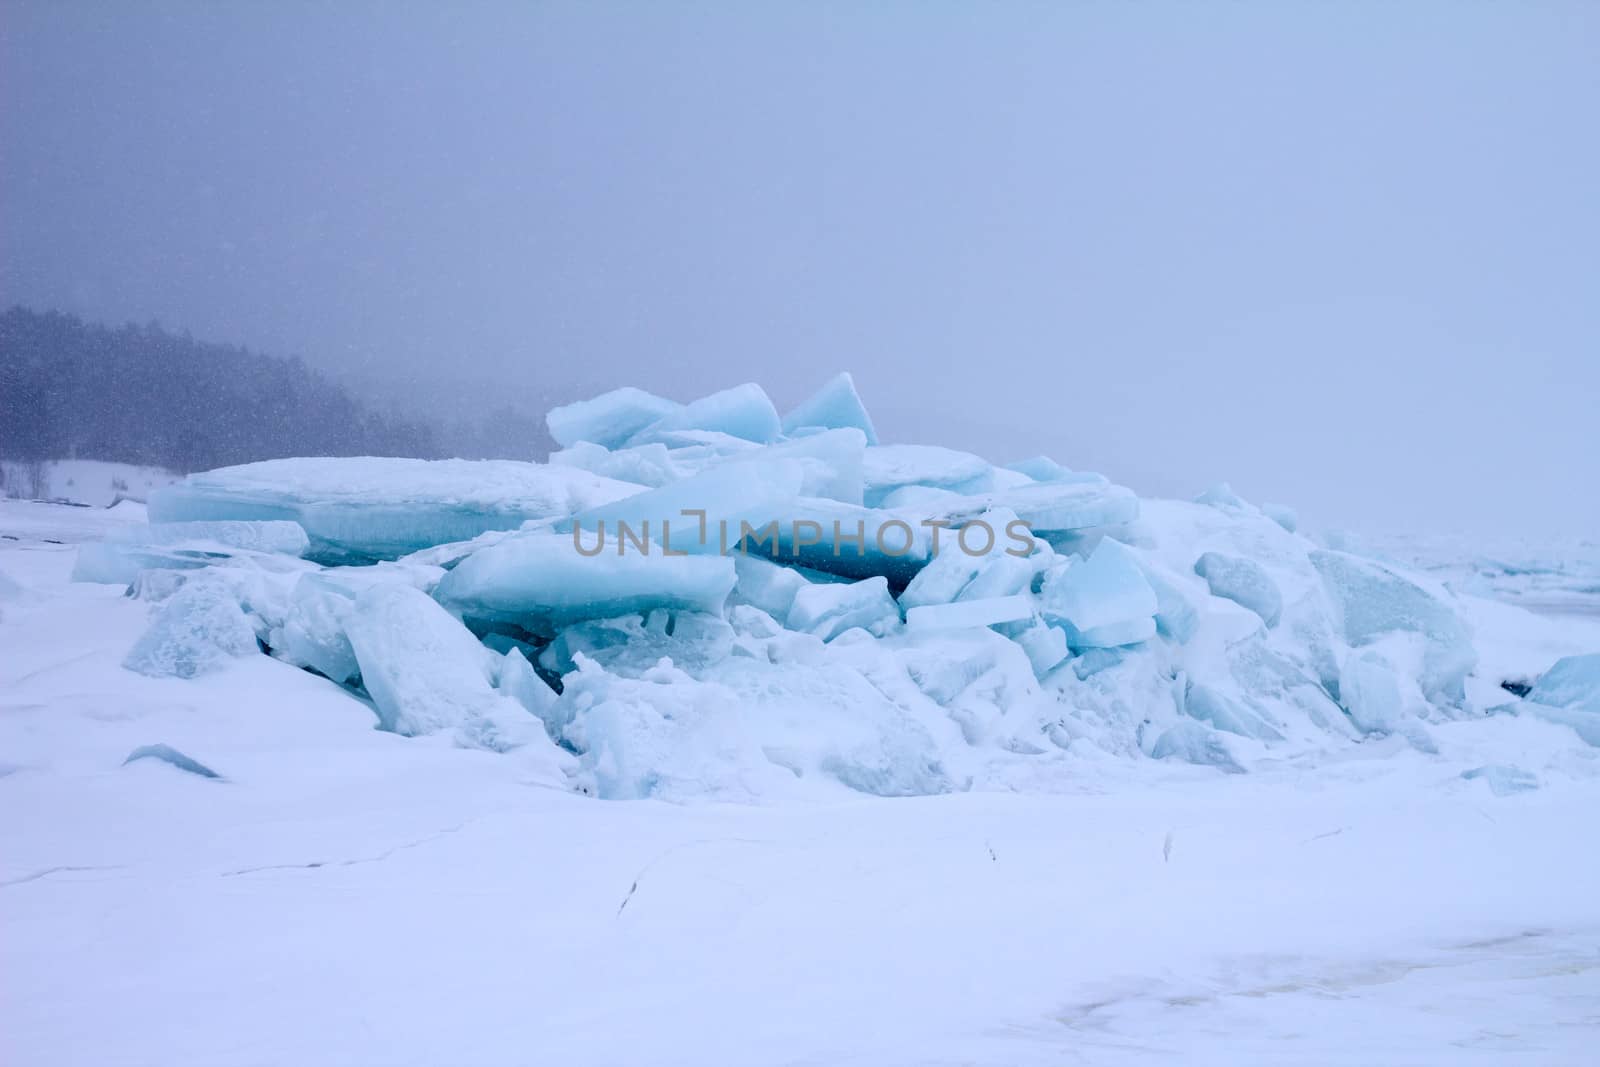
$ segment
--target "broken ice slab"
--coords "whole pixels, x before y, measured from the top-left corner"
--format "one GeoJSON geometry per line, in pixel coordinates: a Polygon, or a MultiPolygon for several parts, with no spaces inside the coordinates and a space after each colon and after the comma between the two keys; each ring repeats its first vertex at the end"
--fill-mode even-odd
{"type": "Polygon", "coordinates": [[[1156,623],[1160,634],[1180,644],[1187,643],[1193,636],[1199,626],[1199,614],[1193,599],[1173,575],[1156,565],[1141,561],[1143,571],[1157,597],[1156,623]]]}
{"type": "Polygon", "coordinates": [[[431,546],[468,540],[489,531],[516,529],[528,520],[557,518],[636,494],[642,487],[573,468],[503,460],[484,461],[322,457],[265,461],[190,475],[182,482],[154,491],[148,509],[153,522],[229,520],[285,520],[299,523],[311,541],[310,557],[321,561],[393,559],[431,546]]]}
{"type": "Polygon", "coordinates": [[[441,579],[434,593],[439,601],[457,613],[476,620],[513,623],[545,637],[572,623],[663,608],[719,614],[736,580],[733,559],[712,555],[666,556],[658,546],[647,554],[630,548],[619,555],[613,545],[602,557],[579,554],[571,535],[528,531],[471,553],[441,579]]]}
{"type": "Polygon", "coordinates": [[[1373,651],[1352,651],[1346,658],[1339,677],[1340,702],[1354,724],[1365,733],[1389,733],[1399,727],[1403,716],[1403,701],[1398,681],[1391,667],[1373,651]]]}
{"type": "Polygon", "coordinates": [[[871,419],[855,388],[852,376],[847,372],[842,372],[827,382],[815,393],[784,416],[782,422],[782,432],[792,436],[812,428],[834,429],[852,427],[863,432],[867,445],[878,445],[878,438],[871,419]]]}
{"type": "Polygon", "coordinates": [[[737,601],[757,607],[781,623],[787,617],[798,591],[810,582],[796,569],[783,566],[760,557],[740,553],[733,556],[737,575],[733,596],[737,601]]]}
{"type": "Polygon", "coordinates": [[[1600,717],[1600,653],[1563,657],[1539,678],[1527,696],[1528,700],[1547,706],[1592,712],[1600,717]]]}
{"type": "Polygon", "coordinates": [[[1336,610],[1345,639],[1354,647],[1368,644],[1393,631],[1421,633],[1425,643],[1421,675],[1418,680],[1427,699],[1458,704],[1464,699],[1464,679],[1477,662],[1469,631],[1443,594],[1423,586],[1422,581],[1405,575],[1383,563],[1332,550],[1313,550],[1309,555],[1336,610]]]}
{"type": "Polygon", "coordinates": [[[1536,775],[1515,766],[1507,764],[1493,764],[1475,767],[1462,772],[1461,778],[1465,780],[1484,780],[1494,795],[1502,797],[1535,790],[1539,787],[1539,781],[1536,775]]]}
{"type": "Polygon", "coordinates": [[[1189,683],[1184,694],[1184,710],[1192,718],[1209,723],[1217,729],[1238,735],[1265,741],[1282,741],[1283,735],[1254,710],[1232,696],[1206,685],[1189,683]]]}
{"type": "Polygon", "coordinates": [[[714,431],[748,441],[765,444],[776,441],[781,436],[781,425],[777,412],[765,391],[756,383],[746,383],[698,399],[688,404],[674,407],[630,437],[627,444],[636,445],[658,440],[661,434],[673,431],[690,430],[714,431]]]}
{"type": "Polygon", "coordinates": [[[793,514],[806,476],[806,466],[798,459],[779,459],[762,462],[727,463],[674,483],[585,510],[554,526],[597,556],[646,554],[648,543],[678,552],[720,555],[738,544],[747,522],[752,528],[793,514]]]}
{"type": "Polygon", "coordinates": [[[902,487],[921,486],[947,490],[965,495],[993,488],[992,467],[987,461],[973,454],[932,445],[881,445],[868,448],[864,456],[865,502],[870,507],[881,507],[886,497],[902,487]]]}
{"type": "Polygon", "coordinates": [[[723,462],[729,465],[745,463],[765,464],[780,460],[797,462],[801,469],[800,496],[834,500],[856,506],[863,505],[864,483],[864,457],[868,441],[859,429],[843,428],[823,431],[806,437],[736,456],[723,462]]]}
{"type": "Polygon", "coordinates": [[[299,558],[309,549],[308,537],[297,522],[276,520],[272,521],[206,521],[159,523],[114,530],[102,541],[83,544],[79,549],[71,580],[113,584],[129,584],[145,569],[196,569],[238,554],[275,554],[299,558]]]}
{"type": "Polygon", "coordinates": [[[1040,595],[1040,609],[1046,618],[1063,624],[1074,647],[1113,647],[1154,637],[1158,600],[1133,551],[1110,537],[1104,538],[1086,560],[1075,562],[1047,574],[1040,595]]]}
{"type": "Polygon", "coordinates": [[[1244,769],[1232,754],[1223,740],[1216,732],[1198,721],[1188,721],[1175,724],[1163,732],[1155,741],[1149,755],[1155,759],[1176,759],[1199,765],[1215,767],[1227,773],[1244,773],[1244,769]]]}
{"type": "MultiPolygon", "coordinates": [[[[1014,513],[1034,535],[1044,540],[1075,532],[1125,525],[1139,517],[1139,498],[1125,487],[1112,485],[1096,475],[1091,480],[1003,485],[987,490],[959,493],[925,487],[903,487],[884,497],[881,504],[906,514],[917,513],[918,518],[957,525],[991,509],[1005,509],[1014,513]]],[[[873,499],[869,476],[868,501],[873,499]]]]}
{"type": "Polygon", "coordinates": [[[1020,593],[1029,587],[1036,571],[1054,557],[1048,546],[1033,540],[1024,528],[1013,525],[1019,521],[1012,511],[995,508],[947,528],[942,525],[929,527],[930,552],[935,535],[939,543],[932,559],[913,577],[899,598],[903,607],[909,609],[921,606],[950,603],[960,599],[981,599],[1020,593]]]}
{"type": "Polygon", "coordinates": [[[695,678],[728,658],[734,646],[734,630],[722,616],[696,612],[675,612],[657,609],[642,617],[637,614],[580,623],[566,628],[538,655],[539,666],[550,676],[563,676],[578,668],[581,659],[588,660],[619,676],[640,677],[665,659],[695,678]]]}
{"type": "Polygon", "coordinates": [[[1283,505],[1268,503],[1262,503],[1261,508],[1262,512],[1286,531],[1292,533],[1298,529],[1298,515],[1294,509],[1283,505]]]}
{"type": "Polygon", "coordinates": [[[1034,532],[1044,534],[1122,525],[1134,521],[1139,515],[1139,498],[1130,490],[1104,481],[1079,481],[1040,483],[1005,488],[978,495],[976,502],[986,507],[1002,507],[1010,509],[1034,532]]]}
{"type": "Polygon", "coordinates": [[[1104,476],[1097,473],[1074,471],[1059,464],[1048,457],[1041,455],[1006,465],[1006,469],[1023,474],[1035,481],[1045,483],[1072,482],[1105,485],[1107,481],[1104,476]]]}
{"type": "Polygon", "coordinates": [[[632,387],[623,387],[592,398],[552,409],[546,416],[546,425],[556,442],[567,449],[581,442],[590,442],[608,449],[618,448],[632,436],[679,407],[677,403],[632,387]]]}
{"type": "Polygon", "coordinates": [[[1022,621],[1032,617],[1034,610],[1033,597],[1021,594],[984,599],[964,600],[952,603],[932,604],[909,609],[906,616],[907,630],[912,631],[987,627],[1004,623],[1022,621]]]}
{"type": "Polygon", "coordinates": [[[225,582],[199,579],[188,581],[156,610],[145,633],[138,639],[123,661],[123,667],[149,676],[190,678],[225,666],[231,659],[259,652],[256,632],[242,607],[238,596],[225,582]]]}
{"type": "Polygon", "coordinates": [[[1205,552],[1196,562],[1194,568],[1196,574],[1206,579],[1212,594],[1235,602],[1255,613],[1269,627],[1275,626],[1282,612],[1282,597],[1276,583],[1261,565],[1250,559],[1216,552],[1205,552]]]}
{"type": "Polygon", "coordinates": [[[347,631],[359,665],[362,680],[378,715],[380,728],[407,736],[453,731],[462,744],[500,751],[515,747],[543,734],[543,730],[522,705],[493,689],[489,669],[494,656],[456,619],[420,590],[399,583],[373,586],[358,595],[347,631]]]}
{"type": "Polygon", "coordinates": [[[1036,677],[1042,678],[1069,656],[1069,648],[1066,634],[1061,628],[1049,625],[1040,618],[1036,617],[1025,623],[1011,624],[999,627],[1000,631],[1021,647],[1028,658],[1036,677]]]}
{"type": "Polygon", "coordinates": [[[319,573],[303,575],[291,590],[282,621],[270,631],[267,641],[273,657],[299,667],[308,668],[340,684],[353,683],[359,676],[359,667],[347,633],[349,620],[354,611],[355,592],[319,573]]]}
{"type": "Polygon", "coordinates": [[[916,516],[861,507],[825,499],[801,497],[787,514],[791,518],[751,532],[742,549],[747,552],[760,554],[783,563],[803,566],[820,572],[855,579],[884,576],[896,587],[904,586],[930,559],[930,529],[920,525],[916,516]]]}
{"type": "Polygon", "coordinates": [[[594,443],[581,441],[550,454],[548,461],[552,465],[579,468],[601,476],[652,488],[668,484],[692,473],[681,469],[665,445],[658,443],[614,451],[594,443]]]}
{"type": "Polygon", "coordinates": [[[553,736],[559,728],[553,711],[558,695],[544,679],[540,677],[524,654],[516,648],[507,650],[500,666],[496,686],[500,693],[517,701],[525,710],[545,723],[547,730],[553,736]]]}
{"type": "Polygon", "coordinates": [[[788,628],[812,634],[827,641],[850,629],[860,627],[880,637],[900,621],[899,608],[889,594],[886,580],[880,576],[853,583],[808,585],[797,592],[786,621],[788,628]]]}
{"type": "Polygon", "coordinates": [[[166,763],[177,769],[203,778],[222,781],[222,775],[171,746],[163,743],[136,747],[123,761],[124,766],[143,760],[153,760],[166,763]]]}
{"type": "Polygon", "coordinates": [[[1113,649],[1140,643],[1154,638],[1158,632],[1154,617],[1139,617],[1081,630],[1065,619],[1057,619],[1055,623],[1061,627],[1071,648],[1079,650],[1096,649],[1113,649]]]}

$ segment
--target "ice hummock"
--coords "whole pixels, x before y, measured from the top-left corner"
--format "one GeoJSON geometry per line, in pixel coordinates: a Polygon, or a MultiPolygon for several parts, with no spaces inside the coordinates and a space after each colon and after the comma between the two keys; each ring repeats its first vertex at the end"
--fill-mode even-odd
{"type": "MultiPolygon", "coordinates": [[[[1422,728],[1479,710],[1466,698],[1474,651],[1450,593],[1404,568],[1317,546],[1282,509],[1251,506],[1222,485],[1195,502],[1145,501],[1102,477],[1040,457],[1009,465],[930,444],[882,443],[848,375],[828,383],[781,421],[759,385],[741,385],[684,404],[627,388],[551,412],[550,426],[562,448],[548,464],[291,459],[191,476],[157,500],[152,518],[182,524],[219,524],[197,567],[140,571],[135,586],[157,602],[128,666],[154,674],[192,676],[263,649],[368,701],[381,726],[497,751],[530,747],[564,768],[575,788],[607,797],[746,798],[819,788],[898,795],[1071,779],[1084,756],[1174,759],[1237,773],[1320,749],[1388,734],[1423,751],[1435,750],[1422,728]],[[308,560],[297,558],[289,530],[303,530],[308,560]]],[[[1518,708],[1585,729],[1585,671],[1566,665],[1518,708]]],[[[131,538],[195,545],[202,526],[155,526],[131,538]]]]}

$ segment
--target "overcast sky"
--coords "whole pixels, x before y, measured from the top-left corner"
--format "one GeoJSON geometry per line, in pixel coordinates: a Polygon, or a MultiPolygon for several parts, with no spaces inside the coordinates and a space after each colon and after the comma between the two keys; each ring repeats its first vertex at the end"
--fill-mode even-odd
{"type": "Polygon", "coordinates": [[[322,365],[426,403],[462,393],[536,409],[627,382],[680,398],[756,379],[785,407],[837,369],[852,370],[885,439],[952,444],[1004,460],[1042,452],[1156,495],[1192,495],[1223,478],[1245,497],[1294,504],[1319,526],[1600,534],[1600,3],[1171,4],[175,4],[0,1],[0,299],[111,321],[148,320],[322,365]]]}

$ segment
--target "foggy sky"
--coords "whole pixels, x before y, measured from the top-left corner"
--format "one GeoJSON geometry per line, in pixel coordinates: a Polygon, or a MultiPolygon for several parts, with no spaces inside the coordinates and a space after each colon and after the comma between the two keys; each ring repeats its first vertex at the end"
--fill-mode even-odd
{"type": "Polygon", "coordinates": [[[852,370],[885,439],[949,444],[1005,461],[1041,452],[1153,495],[1191,496],[1225,478],[1246,498],[1290,503],[1317,526],[1600,534],[1600,3],[1292,4],[477,5],[2,3],[0,15],[0,302],[66,309],[97,321],[147,321],[306,360],[422,407],[463,395],[538,409],[627,382],[682,399],[755,379],[785,408],[839,368],[852,370]]]}

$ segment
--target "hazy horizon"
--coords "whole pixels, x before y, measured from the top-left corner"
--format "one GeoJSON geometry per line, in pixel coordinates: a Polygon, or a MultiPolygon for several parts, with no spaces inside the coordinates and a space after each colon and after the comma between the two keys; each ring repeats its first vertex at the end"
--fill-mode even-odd
{"type": "Polygon", "coordinates": [[[0,300],[107,322],[148,321],[307,362],[416,410],[509,404],[533,412],[626,383],[682,399],[753,379],[784,409],[838,370],[851,370],[884,438],[969,449],[1001,462],[1041,452],[1153,495],[1189,497],[1224,479],[1249,500],[1289,503],[1315,527],[1579,535],[1600,531],[1595,458],[1600,452],[1600,145],[1600,8],[1593,5],[881,5],[862,10],[810,6],[476,5],[2,3],[0,20],[0,300]]]}

